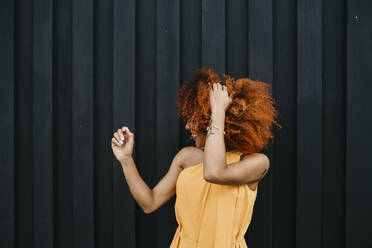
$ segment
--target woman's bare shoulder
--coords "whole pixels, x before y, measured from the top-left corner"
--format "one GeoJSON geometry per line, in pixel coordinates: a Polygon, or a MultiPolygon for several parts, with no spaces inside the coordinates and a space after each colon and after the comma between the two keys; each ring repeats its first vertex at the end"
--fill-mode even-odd
{"type": "Polygon", "coordinates": [[[195,162],[200,160],[200,158],[199,157],[203,155],[203,151],[200,149],[194,146],[186,146],[182,148],[181,148],[176,155],[179,161],[179,163],[182,169],[187,167],[190,165],[194,164],[195,162]]]}

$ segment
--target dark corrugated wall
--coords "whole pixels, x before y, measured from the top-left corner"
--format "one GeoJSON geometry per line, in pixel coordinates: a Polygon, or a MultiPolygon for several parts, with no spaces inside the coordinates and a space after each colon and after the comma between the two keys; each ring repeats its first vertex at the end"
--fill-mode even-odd
{"type": "Polygon", "coordinates": [[[280,0],[231,0],[172,0],[145,1],[123,0],[2,0],[0,4],[0,134],[0,202],[0,246],[9,248],[22,247],[76,247],[169,247],[177,226],[174,214],[174,197],[154,213],[146,215],[132,198],[120,167],[113,157],[110,146],[111,136],[117,128],[127,124],[135,134],[135,160],[141,176],[152,189],[165,174],[176,152],[187,143],[188,134],[178,119],[175,104],[178,89],[194,69],[203,67],[230,74],[235,77],[249,77],[272,83],[283,128],[268,151],[263,151],[271,157],[271,170],[260,184],[252,221],[245,238],[250,248],[293,247],[362,247],[372,247],[372,214],[372,189],[371,116],[369,108],[372,74],[371,62],[372,2],[365,0],[280,0]]]}

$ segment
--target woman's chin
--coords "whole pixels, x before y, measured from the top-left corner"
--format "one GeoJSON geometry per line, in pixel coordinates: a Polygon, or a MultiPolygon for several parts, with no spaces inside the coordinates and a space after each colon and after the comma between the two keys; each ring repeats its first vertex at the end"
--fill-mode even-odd
{"type": "Polygon", "coordinates": [[[201,141],[197,139],[192,141],[194,141],[195,148],[196,147],[201,149],[203,146],[201,142],[199,142],[201,141]]]}

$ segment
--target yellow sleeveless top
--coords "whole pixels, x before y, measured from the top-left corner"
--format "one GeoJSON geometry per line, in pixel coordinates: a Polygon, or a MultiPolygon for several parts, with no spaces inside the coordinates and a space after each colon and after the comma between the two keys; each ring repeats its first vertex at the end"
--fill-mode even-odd
{"type": "MultiPolygon", "coordinates": [[[[244,236],[251,221],[255,201],[257,193],[257,186],[254,191],[249,188],[247,184],[237,185],[226,185],[210,183],[204,180],[203,175],[203,162],[186,168],[181,171],[178,177],[176,185],[176,191],[175,214],[178,226],[172,241],[170,248],[248,248],[244,236]]],[[[227,164],[240,161],[240,151],[228,151],[226,155],[227,164]]]]}

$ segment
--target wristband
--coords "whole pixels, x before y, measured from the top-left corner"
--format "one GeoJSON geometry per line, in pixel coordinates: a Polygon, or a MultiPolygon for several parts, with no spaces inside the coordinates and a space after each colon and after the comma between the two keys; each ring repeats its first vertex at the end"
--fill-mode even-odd
{"type": "MultiPolygon", "coordinates": [[[[214,134],[213,130],[214,132],[216,129],[221,131],[220,128],[215,125],[211,125],[211,123],[206,129],[209,135],[210,134],[214,134]]],[[[223,129],[222,131],[225,136],[225,132],[223,129]]]]}

